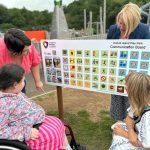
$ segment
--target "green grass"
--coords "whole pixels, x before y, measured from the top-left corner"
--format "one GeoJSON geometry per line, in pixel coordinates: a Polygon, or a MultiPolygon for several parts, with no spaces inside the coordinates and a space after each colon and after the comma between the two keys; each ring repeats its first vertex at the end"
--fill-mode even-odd
{"type": "MultiPolygon", "coordinates": [[[[89,114],[85,111],[81,111],[77,113],[79,114],[75,114],[65,113],[64,116],[64,120],[68,122],[72,128],[76,139],[78,144],[79,142],[81,145],[86,146],[87,150],[107,150],[109,147],[111,143],[112,137],[112,132],[110,128],[114,121],[109,115],[109,112],[103,111],[99,113],[99,121],[95,122],[91,122],[89,114]]],[[[50,112],[47,114],[57,116],[58,118],[58,113],[56,112],[50,112]]]]}
{"type": "Polygon", "coordinates": [[[54,96],[55,95],[54,92],[50,92],[52,93],[48,93],[49,98],[50,96],[54,96]]]}
{"type": "Polygon", "coordinates": [[[37,101],[35,100],[42,101],[43,101],[43,98],[40,96],[33,99],[34,100],[37,101]]]}
{"type": "MultiPolygon", "coordinates": [[[[39,96],[35,98],[32,99],[34,100],[37,101],[35,100],[39,101],[43,101],[43,96],[39,96]]],[[[46,95],[44,96],[49,97],[54,96],[54,92],[50,93],[49,93],[46,95]]]]}

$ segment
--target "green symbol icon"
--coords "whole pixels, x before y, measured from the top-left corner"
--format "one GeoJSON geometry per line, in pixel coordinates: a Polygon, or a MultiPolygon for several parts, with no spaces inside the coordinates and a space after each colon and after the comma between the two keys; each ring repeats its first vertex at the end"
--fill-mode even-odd
{"type": "Polygon", "coordinates": [[[107,88],[106,84],[101,83],[100,86],[100,90],[107,90],[107,88]]]}

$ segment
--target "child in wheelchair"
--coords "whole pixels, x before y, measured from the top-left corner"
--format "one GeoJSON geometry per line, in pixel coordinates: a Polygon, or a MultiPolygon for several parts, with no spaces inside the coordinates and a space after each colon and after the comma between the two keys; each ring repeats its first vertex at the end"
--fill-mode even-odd
{"type": "Polygon", "coordinates": [[[33,150],[71,150],[71,148],[66,137],[65,132],[65,127],[61,120],[55,117],[51,116],[46,116],[43,108],[30,99],[24,94],[21,91],[24,86],[25,72],[23,68],[18,65],[14,64],[7,64],[0,69],[0,139],[16,140],[23,141],[33,150]]]}

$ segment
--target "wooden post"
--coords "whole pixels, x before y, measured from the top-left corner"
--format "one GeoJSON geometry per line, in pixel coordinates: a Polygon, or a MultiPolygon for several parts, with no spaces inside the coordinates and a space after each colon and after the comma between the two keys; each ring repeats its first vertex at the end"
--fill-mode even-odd
{"type": "Polygon", "coordinates": [[[92,11],[90,11],[89,14],[90,22],[89,20],[90,24],[89,22],[90,28],[90,35],[91,37],[93,33],[92,28],[92,11]]]}
{"type": "Polygon", "coordinates": [[[64,116],[63,105],[63,100],[62,91],[62,87],[61,86],[57,86],[57,94],[58,104],[59,118],[62,120],[64,120],[64,116]]]}
{"type": "Polygon", "coordinates": [[[86,33],[86,23],[87,25],[86,16],[86,9],[84,9],[84,33],[86,33]]]}
{"type": "Polygon", "coordinates": [[[96,22],[96,33],[98,36],[99,32],[99,22],[96,22]]]}
{"type": "Polygon", "coordinates": [[[103,24],[102,15],[102,7],[100,7],[100,34],[104,34],[103,24]]]}
{"type": "Polygon", "coordinates": [[[103,20],[104,24],[103,28],[104,32],[103,30],[104,35],[106,32],[106,0],[104,0],[104,13],[103,20]]]}

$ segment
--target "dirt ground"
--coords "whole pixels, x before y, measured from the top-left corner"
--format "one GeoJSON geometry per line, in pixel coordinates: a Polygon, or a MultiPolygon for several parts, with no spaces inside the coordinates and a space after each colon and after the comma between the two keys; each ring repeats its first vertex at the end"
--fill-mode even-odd
{"type": "MultiPolygon", "coordinates": [[[[97,116],[100,111],[103,110],[109,110],[110,106],[110,95],[96,92],[92,92],[88,91],[74,89],[68,88],[63,88],[62,91],[63,96],[63,100],[64,112],[76,113],[83,110],[87,111],[90,115],[92,120],[95,121],[97,120],[97,116]]],[[[51,111],[58,111],[58,105],[57,100],[56,87],[54,86],[45,84],[43,72],[41,72],[41,78],[44,84],[44,89],[46,93],[50,93],[48,94],[46,94],[38,98],[36,98],[38,104],[39,104],[44,108],[46,112],[51,111]]],[[[27,82],[26,88],[28,97],[33,97],[38,96],[43,94],[43,92],[40,92],[35,89],[34,85],[34,81],[31,75],[29,75],[26,80],[27,82]]]]}
{"type": "MultiPolygon", "coordinates": [[[[76,113],[83,110],[87,111],[89,113],[92,120],[95,121],[97,120],[98,113],[102,110],[109,110],[110,106],[110,96],[111,95],[94,92],[85,91],[81,90],[66,88],[65,87],[62,91],[63,95],[63,100],[64,112],[76,113]]],[[[57,95],[55,90],[54,92],[44,95],[40,98],[36,98],[38,104],[39,104],[44,108],[46,112],[51,111],[58,111],[57,95]]]]}

